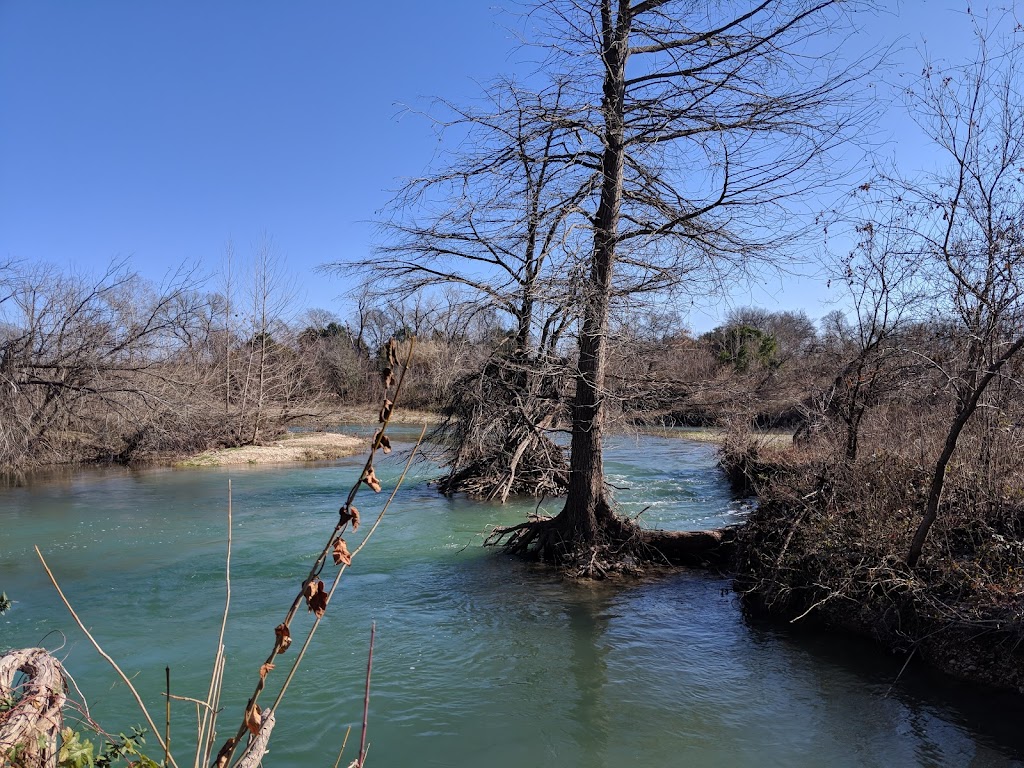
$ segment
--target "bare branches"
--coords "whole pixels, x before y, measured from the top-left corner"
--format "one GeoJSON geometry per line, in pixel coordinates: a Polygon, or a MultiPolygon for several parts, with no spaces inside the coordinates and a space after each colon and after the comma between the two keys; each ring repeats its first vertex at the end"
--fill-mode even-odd
{"type": "Polygon", "coordinates": [[[884,321],[888,304],[878,302],[899,283],[915,282],[926,288],[919,302],[936,330],[930,364],[942,376],[936,388],[950,390],[952,403],[942,444],[932,464],[932,477],[923,516],[907,555],[907,565],[916,565],[929,531],[939,512],[946,475],[962,432],[977,410],[985,405],[986,390],[1024,346],[1024,187],[1019,183],[1024,163],[1024,95],[1019,91],[1020,46],[1010,38],[1002,50],[992,50],[988,34],[976,21],[979,44],[976,60],[962,65],[940,68],[927,61],[917,85],[906,92],[909,110],[944,161],[940,170],[912,180],[894,173],[863,189],[892,212],[884,219],[863,224],[861,230],[874,242],[884,239],[883,256],[874,256],[875,284],[884,293],[875,295],[874,318],[884,321]]]}
{"type": "Polygon", "coordinates": [[[70,432],[105,432],[103,427],[82,428],[90,420],[112,415],[145,424],[144,411],[165,407],[174,390],[184,384],[171,364],[191,340],[207,304],[194,269],[177,269],[159,289],[144,282],[123,263],[113,263],[98,277],[62,275],[47,266],[13,266],[1,277],[7,301],[0,303],[0,449],[0,465],[13,465],[56,450],[70,432]]]}
{"type": "Polygon", "coordinates": [[[450,117],[437,123],[456,148],[444,156],[438,168],[427,176],[409,180],[394,198],[381,229],[386,239],[373,258],[350,265],[327,265],[329,270],[356,270],[366,274],[376,294],[405,296],[433,286],[459,285],[476,300],[498,309],[511,323],[522,344],[540,329],[534,325],[546,306],[564,306],[569,292],[566,281],[581,245],[580,235],[585,221],[585,203],[594,186],[594,172],[580,167],[595,165],[595,154],[582,144],[581,123],[566,106],[568,83],[554,81],[550,87],[534,94],[508,80],[500,80],[485,92],[485,108],[471,110],[444,103],[450,117]]]}

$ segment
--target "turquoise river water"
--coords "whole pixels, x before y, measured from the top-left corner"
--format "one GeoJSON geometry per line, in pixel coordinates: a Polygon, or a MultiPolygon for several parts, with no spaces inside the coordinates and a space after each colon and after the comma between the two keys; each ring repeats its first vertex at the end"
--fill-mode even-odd
{"type": "MultiPolygon", "coordinates": [[[[685,572],[629,584],[574,585],[480,547],[487,527],[521,520],[530,506],[478,504],[439,496],[426,484],[435,467],[419,463],[371,542],[346,574],[301,669],[280,708],[267,766],[333,766],[347,726],[355,726],[342,766],[353,758],[359,730],[370,624],[377,623],[368,741],[370,766],[603,767],[622,766],[1023,766],[1022,697],[978,692],[909,666],[862,643],[748,622],[726,579],[685,572]]],[[[327,536],[362,458],[320,465],[168,470],[81,472],[0,491],[0,588],[17,603],[0,621],[0,647],[63,646],[58,653],[87,698],[93,717],[114,733],[142,720],[129,695],[70,620],[31,549],[38,544],[86,625],[133,679],[162,725],[164,668],[170,665],[172,694],[204,697],[223,605],[228,480],[233,488],[232,608],[226,640],[228,660],[219,743],[234,729],[286,608],[327,536]]],[[[606,468],[622,510],[653,526],[695,530],[737,520],[742,511],[715,467],[714,447],[682,440],[620,437],[612,441],[606,468]]],[[[193,707],[175,704],[171,743],[180,765],[192,765],[193,707]]],[[[401,446],[378,470],[388,492],[400,470],[401,446]]],[[[363,520],[371,519],[386,496],[361,493],[363,520]]],[[[304,608],[293,624],[297,647],[311,622],[304,608]]],[[[294,652],[290,650],[270,677],[273,695],[294,652]]]]}

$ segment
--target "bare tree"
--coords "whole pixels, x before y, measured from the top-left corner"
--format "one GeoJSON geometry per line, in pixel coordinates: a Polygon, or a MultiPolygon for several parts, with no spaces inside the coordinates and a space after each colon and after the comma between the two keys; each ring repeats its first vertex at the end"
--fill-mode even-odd
{"type": "Polygon", "coordinates": [[[288,276],[281,256],[268,235],[263,235],[257,244],[251,264],[251,274],[247,288],[248,312],[245,330],[245,360],[241,367],[241,390],[238,402],[237,417],[239,438],[246,443],[257,443],[267,417],[265,412],[272,347],[281,352],[282,336],[288,334],[288,324],[285,314],[292,302],[294,290],[293,282],[288,276]]]}
{"type": "Polygon", "coordinates": [[[224,324],[223,328],[224,346],[224,379],[225,383],[224,402],[226,416],[230,414],[231,406],[231,359],[234,322],[233,315],[233,304],[234,276],[233,269],[235,262],[234,247],[233,242],[229,240],[225,247],[223,266],[223,310],[224,324]]]}
{"type": "Polygon", "coordinates": [[[827,350],[835,376],[824,391],[814,397],[817,408],[795,439],[811,437],[822,425],[815,420],[834,420],[842,423],[844,455],[851,462],[857,459],[863,420],[869,409],[880,401],[884,395],[900,388],[898,362],[904,357],[900,334],[907,321],[919,319],[923,296],[920,292],[921,269],[918,260],[908,257],[907,234],[889,206],[887,213],[860,223],[856,228],[859,238],[856,247],[838,263],[839,273],[834,277],[846,284],[852,306],[852,321],[848,323],[842,313],[832,317],[826,332],[827,350]]]}
{"type": "Polygon", "coordinates": [[[546,0],[534,12],[550,29],[551,66],[575,85],[575,127],[588,137],[588,148],[578,153],[579,163],[600,172],[585,272],[579,291],[582,316],[572,418],[571,466],[567,502],[558,517],[502,531],[515,551],[531,548],[552,559],[581,563],[584,571],[593,572],[597,551],[621,552],[624,541],[637,539],[634,525],[616,516],[605,488],[602,459],[609,319],[616,296],[676,286],[685,280],[697,291],[697,280],[717,277],[761,259],[774,260],[808,223],[791,213],[811,189],[825,185],[836,176],[827,163],[833,148],[849,138],[856,118],[853,87],[865,71],[865,61],[844,61],[825,47],[828,36],[847,29],[849,3],[828,1],[707,4],[685,0],[546,0]]]}
{"type": "Polygon", "coordinates": [[[947,160],[946,169],[917,182],[899,182],[899,198],[914,245],[913,255],[929,269],[927,276],[936,289],[936,313],[951,335],[950,354],[931,361],[953,395],[953,410],[939,456],[935,462],[924,513],[907,555],[907,564],[915,567],[940,507],[945,480],[961,433],[985,401],[991,385],[1024,346],[1024,185],[1020,184],[1024,160],[1024,97],[1020,90],[1020,49],[1011,39],[1003,50],[990,50],[989,35],[977,25],[979,46],[976,60],[962,67],[926,67],[918,90],[908,93],[911,110],[926,135],[947,160]]]}
{"type": "Polygon", "coordinates": [[[548,436],[563,413],[562,387],[565,365],[557,352],[576,309],[571,294],[579,249],[585,246],[586,209],[597,175],[577,162],[581,136],[562,106],[568,84],[557,80],[536,94],[503,79],[487,90],[482,108],[464,109],[445,103],[449,117],[438,125],[457,145],[429,175],[408,181],[391,205],[392,217],[382,226],[386,241],[370,260],[338,268],[363,270],[386,305],[446,287],[460,288],[460,315],[484,317],[497,311],[501,325],[490,339],[494,351],[454,385],[435,443],[451,449],[443,459],[449,471],[438,487],[444,492],[464,491],[488,498],[506,499],[511,493],[555,494],[565,489],[563,451],[548,436]]]}
{"type": "Polygon", "coordinates": [[[0,275],[0,435],[0,464],[14,466],[59,456],[72,461],[87,447],[129,455],[154,427],[153,414],[171,411],[171,401],[183,385],[169,364],[199,329],[206,303],[193,272],[182,268],[156,289],[143,281],[123,263],[114,263],[99,277],[64,275],[51,267],[12,265],[0,275]],[[116,440],[104,442],[104,435],[113,429],[116,440]],[[110,427],[111,417],[122,425],[110,427]]]}

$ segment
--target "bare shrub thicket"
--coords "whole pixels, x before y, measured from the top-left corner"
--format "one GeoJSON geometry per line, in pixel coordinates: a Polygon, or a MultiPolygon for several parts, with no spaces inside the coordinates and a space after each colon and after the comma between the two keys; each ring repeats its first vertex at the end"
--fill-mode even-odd
{"type": "Polygon", "coordinates": [[[796,618],[809,615],[874,634],[892,647],[916,651],[955,673],[1017,688],[1024,687],[1020,596],[1024,591],[1024,410],[1024,280],[1024,199],[1019,175],[1024,162],[1024,105],[1019,92],[1018,52],[1011,35],[1000,50],[991,49],[989,31],[979,21],[977,59],[961,67],[925,66],[920,81],[907,95],[919,124],[943,161],[939,171],[923,178],[884,177],[862,189],[884,215],[869,218],[858,227],[865,239],[849,263],[848,279],[857,303],[855,321],[831,335],[836,373],[828,399],[839,406],[823,409],[825,428],[794,450],[759,457],[761,503],[744,534],[739,566],[750,603],[796,618]]]}
{"type": "Polygon", "coordinates": [[[270,291],[250,293],[248,307],[221,293],[210,293],[196,271],[180,270],[158,286],[141,279],[126,263],[116,263],[99,275],[72,274],[50,266],[33,266],[15,262],[0,266],[0,468],[23,469],[33,466],[81,461],[128,462],[195,452],[214,447],[252,443],[278,435],[285,425],[318,414],[345,399],[364,401],[379,391],[379,384],[366,384],[376,367],[365,351],[352,348],[342,334],[289,321],[285,305],[272,306],[270,291]]]}
{"type": "Polygon", "coordinates": [[[11,264],[0,275],[0,413],[0,466],[16,466],[37,462],[57,462],[90,456],[129,458],[139,450],[190,449],[211,428],[210,416],[193,402],[192,392],[206,375],[184,354],[193,336],[199,333],[207,304],[192,273],[178,272],[163,287],[150,286],[120,263],[97,277],[62,274],[52,268],[11,264]]]}

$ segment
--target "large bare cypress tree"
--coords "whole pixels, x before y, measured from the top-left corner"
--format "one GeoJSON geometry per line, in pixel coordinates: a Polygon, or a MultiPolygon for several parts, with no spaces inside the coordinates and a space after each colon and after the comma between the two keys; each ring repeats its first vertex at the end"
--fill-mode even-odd
{"type": "Polygon", "coordinates": [[[602,476],[609,319],[639,293],[679,290],[695,295],[715,288],[734,274],[790,258],[796,241],[821,222],[814,217],[825,205],[816,196],[837,181],[836,153],[864,123],[870,92],[864,81],[877,56],[846,57],[854,10],[870,8],[870,0],[783,0],[711,2],[688,0],[540,0],[526,19],[538,29],[547,55],[528,90],[501,82],[489,94],[492,110],[454,110],[453,125],[460,143],[451,164],[410,183],[396,200],[399,217],[388,224],[389,240],[369,266],[387,291],[417,289],[441,283],[460,284],[509,314],[518,347],[529,347],[538,318],[573,318],[577,328],[577,363],[570,373],[574,383],[570,469],[566,505],[557,517],[497,531],[491,540],[550,559],[600,566],[599,552],[625,552],[622,541],[668,546],[616,516],[602,476]]]}
{"type": "Polygon", "coordinates": [[[808,227],[808,194],[835,182],[834,150],[849,139],[856,121],[864,119],[863,102],[855,94],[872,62],[845,59],[838,53],[842,34],[850,31],[853,3],[829,0],[706,3],[689,0],[546,0],[531,15],[548,32],[551,70],[574,85],[576,129],[585,134],[591,150],[578,154],[581,165],[590,160],[600,173],[600,186],[592,219],[592,241],[582,286],[568,496],[559,516],[497,531],[492,541],[504,539],[514,551],[532,550],[547,558],[579,565],[583,572],[611,567],[621,553],[636,554],[631,542],[661,545],[659,538],[616,516],[602,474],[609,318],[614,306],[636,291],[666,288],[722,276],[760,260],[776,261],[808,227]]]}

